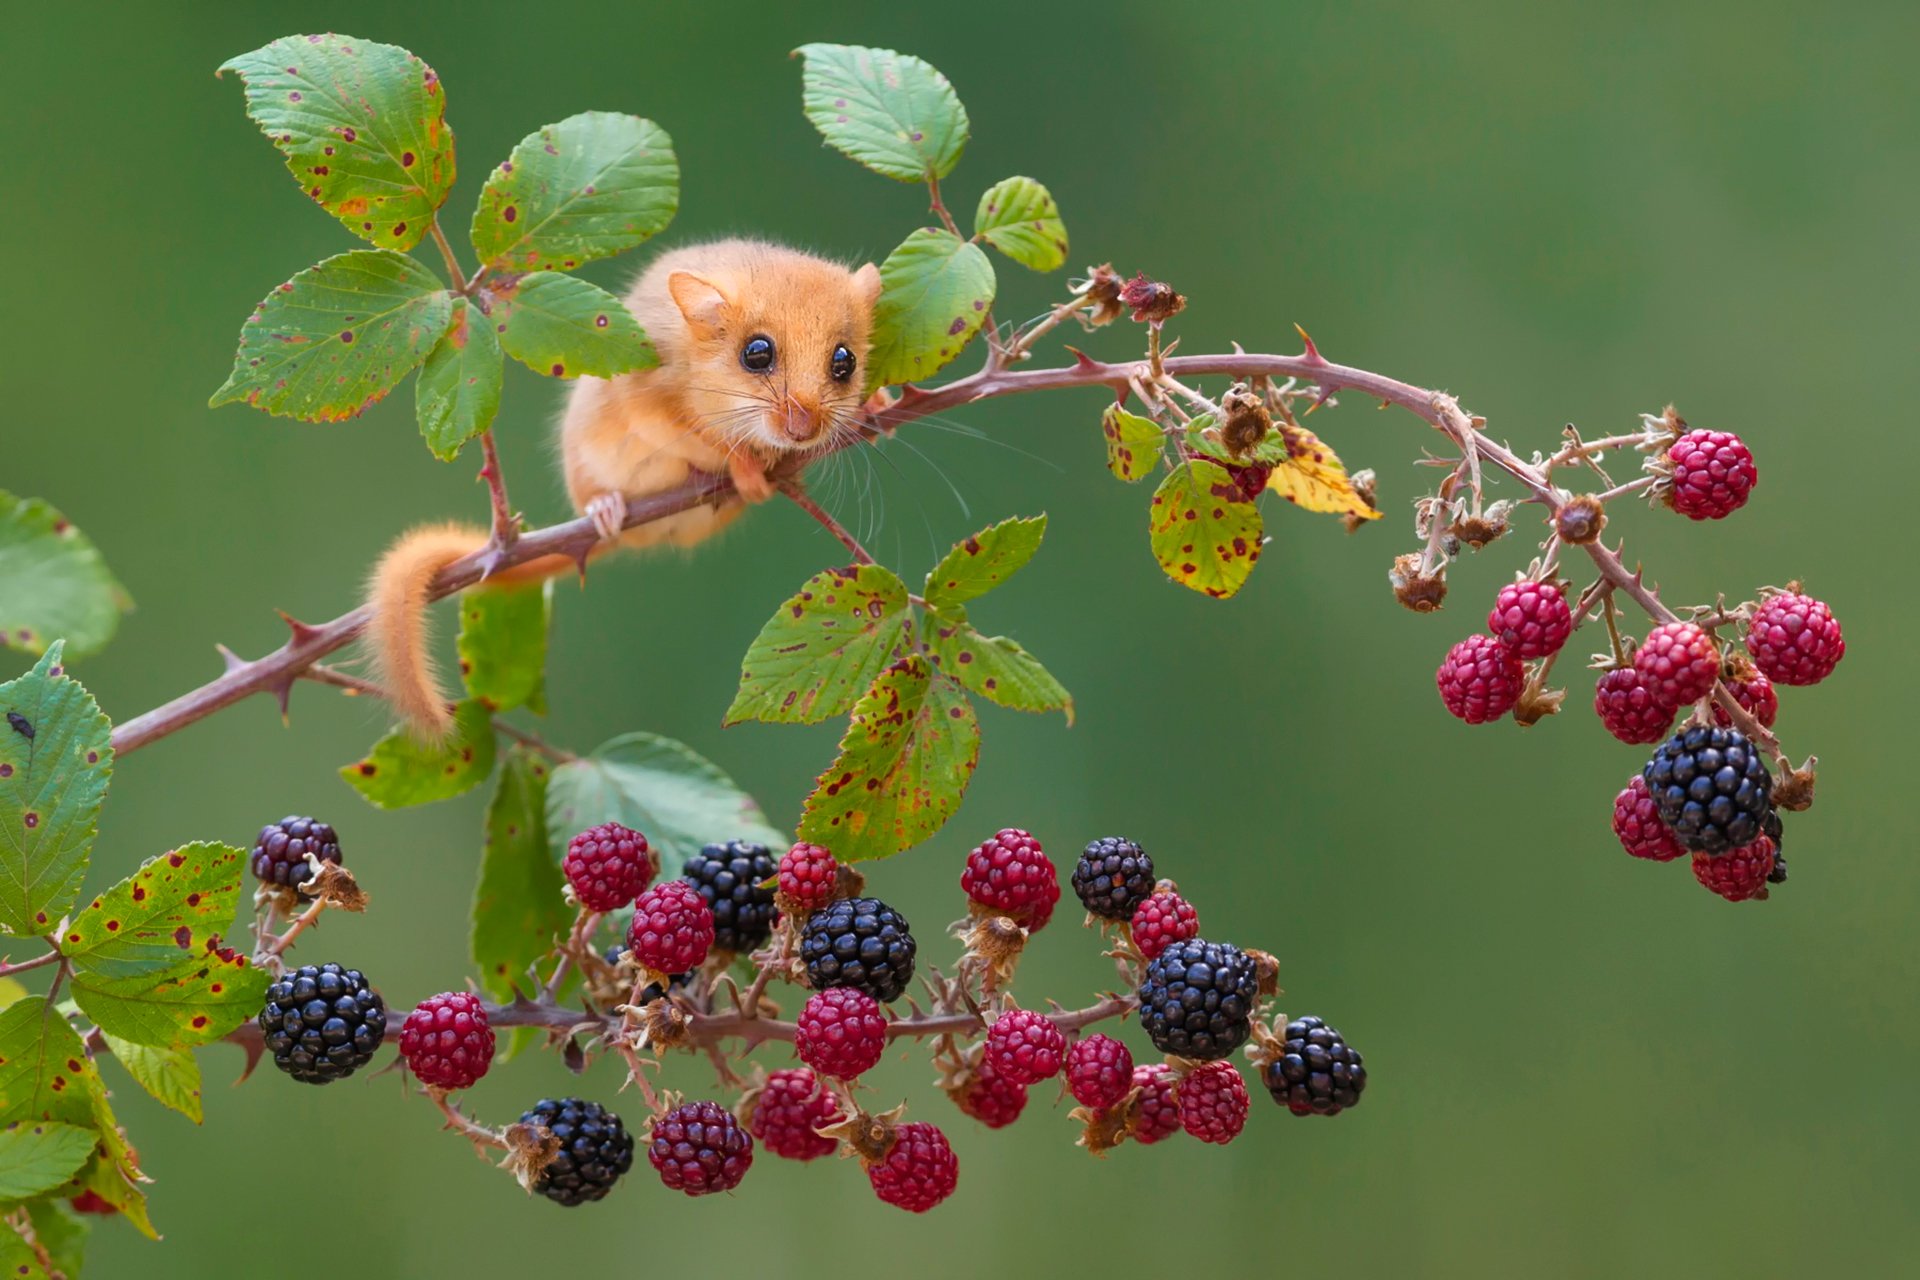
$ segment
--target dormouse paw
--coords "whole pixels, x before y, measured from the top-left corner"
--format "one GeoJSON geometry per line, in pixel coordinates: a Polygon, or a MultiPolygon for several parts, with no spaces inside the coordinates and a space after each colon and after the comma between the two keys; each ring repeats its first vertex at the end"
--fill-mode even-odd
{"type": "Polygon", "coordinates": [[[626,498],[616,493],[603,493],[593,498],[586,504],[585,513],[592,519],[601,541],[615,541],[621,534],[627,508],[626,498]]]}
{"type": "Polygon", "coordinates": [[[747,503],[759,503],[769,500],[776,492],[776,485],[767,475],[764,465],[757,458],[741,453],[735,453],[729,456],[728,466],[730,477],[738,493],[747,503]]]}

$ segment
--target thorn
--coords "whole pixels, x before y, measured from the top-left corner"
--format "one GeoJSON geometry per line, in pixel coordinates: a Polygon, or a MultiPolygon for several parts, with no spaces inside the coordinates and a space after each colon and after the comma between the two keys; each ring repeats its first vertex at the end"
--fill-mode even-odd
{"type": "Polygon", "coordinates": [[[298,648],[314,641],[321,635],[320,629],[295,618],[282,610],[276,610],[279,616],[288,626],[292,634],[291,647],[298,648]]]}
{"type": "Polygon", "coordinates": [[[1244,347],[1237,340],[1232,343],[1233,351],[1235,355],[1242,355],[1246,354],[1244,347]]]}
{"type": "Polygon", "coordinates": [[[296,679],[290,674],[280,677],[277,681],[265,687],[267,691],[273,694],[278,704],[284,726],[290,724],[289,708],[291,691],[296,679]]]}
{"type": "Polygon", "coordinates": [[[1304,358],[1309,364],[1326,363],[1318,350],[1316,345],[1304,328],[1296,323],[1294,327],[1305,344],[1304,358]]]}
{"type": "Polygon", "coordinates": [[[225,671],[230,673],[249,665],[225,645],[216,643],[215,648],[222,658],[225,671]]]}
{"type": "Polygon", "coordinates": [[[1102,366],[1083,351],[1068,344],[1062,344],[1075,356],[1075,371],[1097,370],[1102,366]]]}
{"type": "Polygon", "coordinates": [[[480,553],[479,562],[481,573],[480,581],[484,582],[503,567],[506,554],[505,548],[494,542],[490,542],[480,553]]]}

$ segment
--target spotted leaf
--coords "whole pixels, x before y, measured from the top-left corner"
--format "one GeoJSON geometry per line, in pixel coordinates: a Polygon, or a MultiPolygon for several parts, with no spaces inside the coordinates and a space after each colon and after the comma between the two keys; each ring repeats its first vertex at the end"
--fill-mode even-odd
{"type": "Polygon", "coordinates": [[[986,637],[970,625],[964,607],[956,605],[933,609],[927,622],[930,650],[939,668],[969,690],[1007,708],[1036,712],[1062,710],[1069,725],[1075,720],[1072,696],[1042,664],[1015,641],[1005,636],[986,637]]]}
{"type": "Polygon", "coordinates": [[[883,49],[816,43],[795,50],[803,60],[803,111],[831,146],[876,173],[907,183],[947,177],[958,161],[970,134],[967,113],[948,79],[920,58],[883,49]]]}
{"type": "Polygon", "coordinates": [[[1214,598],[1232,597],[1246,581],[1261,553],[1263,525],[1258,507],[1245,499],[1223,466],[1205,459],[1186,461],[1169,473],[1153,497],[1150,512],[1150,545],[1155,556],[1171,580],[1214,598]]]}
{"type": "Polygon", "coordinates": [[[121,613],[132,608],[132,601],[88,537],[45,502],[0,491],[0,645],[38,656],[54,639],[65,639],[68,658],[77,659],[102,648],[116,630],[121,613]]]}
{"type": "Polygon", "coordinates": [[[263,299],[243,327],[232,373],[209,401],[213,406],[242,401],[274,415],[309,421],[337,421],[355,416],[383,398],[407,373],[423,363],[451,324],[452,299],[432,273],[409,256],[384,250],[358,250],[330,258],[294,276],[263,299]]]}
{"type": "Polygon", "coordinates": [[[76,972],[71,988],[77,1005],[103,1030],[138,1044],[163,1047],[205,1044],[221,1038],[260,1010],[268,981],[266,973],[251,964],[249,958],[213,939],[169,970],[116,977],[76,972]]]}
{"type": "Polygon", "coordinates": [[[20,1120],[0,1128],[0,1203],[28,1199],[66,1183],[94,1151],[98,1135],[91,1129],[59,1122],[20,1120]]]}
{"type": "Polygon", "coordinates": [[[506,352],[537,372],[557,378],[573,378],[586,374],[605,377],[658,365],[658,355],[637,321],[616,297],[589,283],[560,273],[544,270],[513,279],[492,289],[491,314],[506,352]]]}
{"type": "Polygon", "coordinates": [[[369,802],[380,808],[401,808],[453,798],[477,786],[492,771],[497,745],[488,707],[478,698],[467,698],[455,708],[454,730],[444,742],[422,743],[405,729],[397,729],[379,741],[365,758],[340,769],[341,776],[369,802]]]}
{"type": "Polygon", "coordinates": [[[545,714],[544,668],[551,611],[551,581],[538,584],[491,586],[466,591],[460,598],[460,630],[457,643],[463,682],[469,694],[497,712],[525,706],[540,714],[545,714]]]}
{"type": "Polygon", "coordinates": [[[229,844],[195,842],[146,861],[135,873],[100,894],[71,920],[59,943],[79,977],[109,981],[179,969],[184,957],[198,956],[226,932],[234,917],[247,867],[247,853],[229,844]]]}
{"type": "Polygon", "coordinates": [[[924,380],[955,359],[979,331],[995,295],[996,281],[991,263],[979,247],[942,228],[922,228],[912,233],[881,265],[882,292],[875,308],[868,380],[870,387],[924,380]]]}
{"type": "Polygon", "coordinates": [[[1054,199],[1043,185],[1028,177],[1014,177],[1002,180],[983,193],[975,217],[975,235],[1023,265],[1040,272],[1051,272],[1064,264],[1069,254],[1067,232],[1054,199]]]}
{"type": "Polygon", "coordinates": [[[836,759],[821,775],[806,802],[798,836],[829,848],[844,862],[883,858],[916,845],[938,831],[959,807],[977,762],[980,729],[971,703],[959,685],[916,655],[886,668],[854,707],[836,759]]]}
{"type": "Polygon", "coordinates": [[[979,532],[955,545],[927,576],[924,595],[929,604],[937,607],[965,602],[990,592],[1026,564],[1037,551],[1045,533],[1047,518],[1044,514],[1029,518],[1011,518],[979,532]]]}
{"type": "Polygon", "coordinates": [[[725,715],[726,725],[748,720],[785,723],[812,723],[845,713],[882,667],[898,659],[912,643],[912,617],[906,586],[893,572],[875,564],[825,570],[809,579],[765,624],[747,652],[736,697],[725,715]]]}
{"type": "Polygon", "coordinates": [[[112,766],[111,725],[83,686],[64,674],[62,643],[55,641],[29,673],[0,686],[0,822],[0,930],[20,935],[45,935],[69,908],[84,876],[112,766]]]}
{"type": "Polygon", "coordinates": [[[669,135],[653,121],[621,113],[586,111],[527,136],[489,176],[474,215],[470,239],[486,267],[512,271],[565,270],[633,248],[665,228],[678,210],[679,170],[669,135]]]}
{"type": "Polygon", "coordinates": [[[198,1124],[202,1122],[202,1078],[196,1058],[191,1048],[141,1045],[110,1034],[102,1033],[114,1058],[139,1085],[156,1100],[198,1124]]]}
{"type": "Polygon", "coordinates": [[[453,461],[465,443],[490,427],[498,411],[503,381],[504,359],[493,324],[464,298],[455,298],[449,326],[426,357],[416,384],[416,418],[422,435],[432,453],[443,461],[453,461]]]}
{"type": "Polygon", "coordinates": [[[455,181],[454,137],[444,120],[444,94],[435,72],[405,49],[340,35],[292,35],[227,61],[218,72],[236,71],[243,81],[247,113],[285,157],[288,168],[303,190],[357,235],[378,246],[406,251],[425,236],[455,181]]]}
{"type": "Polygon", "coordinates": [[[527,968],[552,951],[571,922],[558,861],[550,855],[545,817],[550,766],[541,756],[517,746],[507,753],[485,818],[485,841],[471,918],[471,952],[485,990],[499,1000],[511,999],[516,983],[525,989],[527,968]]]}
{"type": "Polygon", "coordinates": [[[1340,458],[1312,433],[1303,428],[1280,425],[1275,433],[1285,448],[1285,457],[1277,459],[1267,483],[1268,490],[1309,511],[1350,515],[1369,520],[1378,518],[1383,514],[1355,489],[1340,458]]]}
{"type": "Polygon", "coordinates": [[[1106,443],[1108,470],[1118,478],[1131,483],[1145,478],[1162,459],[1166,437],[1162,428],[1149,418],[1130,413],[1115,403],[1104,412],[1101,424],[1106,443]]]}

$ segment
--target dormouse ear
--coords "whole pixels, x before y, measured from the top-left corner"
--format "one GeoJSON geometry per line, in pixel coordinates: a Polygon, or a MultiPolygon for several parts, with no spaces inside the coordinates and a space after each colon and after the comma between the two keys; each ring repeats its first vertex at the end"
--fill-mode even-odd
{"type": "Polygon", "coordinates": [[[876,303],[882,290],[882,280],[878,270],[874,264],[868,263],[859,268],[853,275],[853,283],[857,294],[864,306],[870,310],[876,303]]]}
{"type": "Polygon", "coordinates": [[[712,282],[694,273],[682,271],[670,274],[667,283],[670,294],[695,335],[701,337],[713,337],[718,330],[730,301],[712,282]]]}

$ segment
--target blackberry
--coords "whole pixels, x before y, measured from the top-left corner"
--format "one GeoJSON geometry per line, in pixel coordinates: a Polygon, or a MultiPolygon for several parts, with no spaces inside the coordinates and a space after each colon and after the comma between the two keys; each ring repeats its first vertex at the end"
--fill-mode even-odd
{"type": "Polygon", "coordinates": [[[629,906],[654,877],[656,864],[645,835],[617,823],[611,822],[582,831],[571,839],[561,868],[581,905],[591,911],[606,913],[629,906]]]}
{"type": "Polygon", "coordinates": [[[324,1084],[350,1075],[369,1061],[384,1039],[387,1013],[382,999],[360,972],[330,963],[293,969],[267,988],[265,1004],[256,1021],[264,1036],[265,1048],[279,1068],[301,1083],[324,1084]]]}
{"type": "Polygon", "coordinates": [[[1131,1089],[1134,1066],[1130,1052],[1123,1043],[1103,1034],[1096,1034],[1077,1041],[1069,1052],[1066,1065],[1068,1087],[1076,1101],[1090,1108],[1103,1109],[1119,1103],[1131,1089]]]}
{"type": "Polygon", "coordinates": [[[776,912],[773,888],[765,884],[776,876],[778,864],[766,846],[735,840],[707,845],[687,859],[682,879],[696,887],[712,909],[715,927],[714,947],[743,955],[763,945],[770,939],[776,912]]]}
{"type": "Polygon", "coordinates": [[[1338,1031],[1326,1025],[1322,1018],[1307,1016],[1288,1022],[1279,1055],[1262,1065],[1262,1079],[1273,1099],[1296,1115],[1333,1115],[1358,1104],[1367,1082],[1362,1055],[1348,1046],[1338,1031]]]}
{"type": "Polygon", "coordinates": [[[1731,728],[1690,726],[1661,746],[1642,771],[1660,817],[1683,847],[1716,855],[1748,844],[1764,833],[1771,811],[1772,778],[1758,752],[1741,732],[1731,728]]]}
{"type": "Polygon", "coordinates": [[[1224,1059],[1251,1035],[1251,1017],[1258,999],[1258,982],[1255,961],[1235,946],[1196,938],[1170,943],[1149,965],[1138,992],[1140,1023],[1158,1050],[1180,1057],[1199,1060],[1224,1059]]]}
{"type": "Polygon", "coordinates": [[[293,887],[306,882],[312,875],[305,857],[309,852],[323,862],[340,864],[341,852],[337,834],[332,826],[309,817],[290,816],[276,823],[265,825],[260,831],[252,851],[251,868],[253,875],[264,884],[293,887]]]}
{"type": "Polygon", "coordinates": [[[816,991],[838,986],[860,989],[885,1004],[905,993],[913,975],[917,947],[905,917],[878,899],[861,897],[838,900],[810,915],[802,929],[800,948],[810,984],[816,991]]]}
{"type": "Polygon", "coordinates": [[[600,1200],[631,1167],[635,1143],[619,1116],[596,1103],[575,1098],[543,1099],[520,1117],[520,1123],[546,1129],[560,1142],[559,1152],[534,1183],[534,1191],[566,1207],[600,1200]]]}
{"type": "Polygon", "coordinates": [[[684,1103],[653,1121],[648,1157],[666,1186],[694,1197],[736,1188],[752,1164],[754,1143],[750,1134],[732,1113],[711,1100],[684,1103]]]}
{"type": "Polygon", "coordinates": [[[958,1161],[941,1129],[930,1123],[912,1122],[899,1125],[894,1131],[894,1140],[885,1157],[867,1167],[868,1178],[879,1200],[915,1213],[931,1210],[953,1193],[959,1176],[958,1161]]]}
{"type": "Polygon", "coordinates": [[[496,1039],[483,1004],[476,996],[465,992],[449,992],[429,997],[406,1016],[400,1031],[400,1049],[410,1071],[424,1084],[445,1089],[465,1089],[487,1074],[495,1053],[496,1039]]]}
{"type": "Polygon", "coordinates": [[[1130,921],[1135,910],[1154,890],[1155,881],[1153,860],[1139,844],[1122,837],[1105,837],[1089,843],[1076,864],[1071,880],[1074,891],[1088,912],[1105,920],[1130,921]]]}

